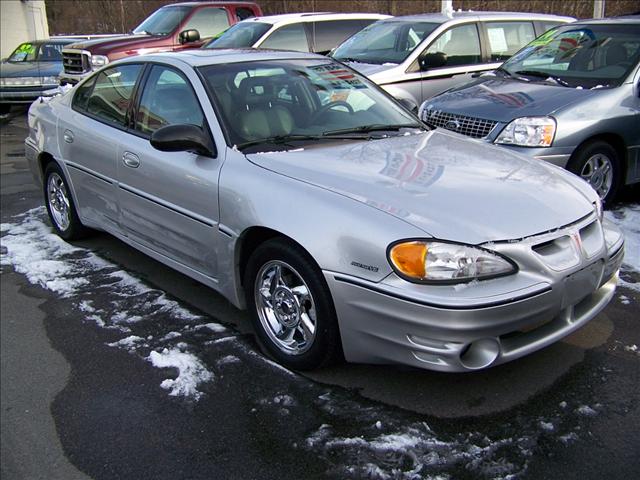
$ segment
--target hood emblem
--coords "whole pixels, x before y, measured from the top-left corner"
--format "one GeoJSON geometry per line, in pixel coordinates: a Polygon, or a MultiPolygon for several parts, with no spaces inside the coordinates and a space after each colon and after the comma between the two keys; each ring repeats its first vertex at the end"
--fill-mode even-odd
{"type": "Polygon", "coordinates": [[[447,130],[457,131],[459,130],[461,126],[460,122],[456,119],[454,119],[447,121],[443,128],[449,129],[447,130]]]}

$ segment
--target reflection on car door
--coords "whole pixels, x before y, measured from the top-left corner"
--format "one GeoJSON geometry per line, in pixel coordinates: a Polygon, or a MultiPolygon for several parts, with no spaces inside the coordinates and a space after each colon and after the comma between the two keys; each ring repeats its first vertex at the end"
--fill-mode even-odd
{"type": "Polygon", "coordinates": [[[150,135],[159,128],[171,124],[194,124],[209,130],[198,100],[187,78],[183,74],[168,66],[154,64],[149,69],[140,92],[138,105],[134,110],[133,128],[129,140],[119,148],[117,165],[119,185],[119,198],[122,225],[130,239],[158,253],[212,278],[216,276],[216,237],[218,218],[218,204],[217,181],[222,159],[202,156],[188,152],[162,152],[153,148],[149,141],[150,135]]]}
{"type": "Polygon", "coordinates": [[[114,233],[119,233],[119,218],[116,183],[118,146],[129,136],[125,131],[125,123],[130,100],[136,81],[142,69],[140,64],[130,64],[107,69],[79,86],[72,101],[72,108],[58,118],[58,139],[61,151],[74,191],[80,217],[87,223],[114,233]]]}

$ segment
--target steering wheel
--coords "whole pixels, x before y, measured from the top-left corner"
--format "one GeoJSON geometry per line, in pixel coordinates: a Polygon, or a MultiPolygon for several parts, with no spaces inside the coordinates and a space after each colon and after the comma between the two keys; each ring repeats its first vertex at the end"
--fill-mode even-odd
{"type": "Polygon", "coordinates": [[[353,107],[348,103],[344,101],[339,100],[337,101],[332,101],[325,105],[319,108],[312,116],[310,123],[314,123],[315,120],[328,111],[336,107],[345,107],[348,111],[349,115],[354,113],[353,107]]]}

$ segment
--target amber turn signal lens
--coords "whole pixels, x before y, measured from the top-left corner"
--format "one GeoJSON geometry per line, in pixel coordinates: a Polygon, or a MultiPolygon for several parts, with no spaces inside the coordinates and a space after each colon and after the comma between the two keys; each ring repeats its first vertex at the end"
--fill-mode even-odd
{"type": "Polygon", "coordinates": [[[405,275],[415,278],[423,278],[426,276],[425,263],[427,252],[427,247],[424,243],[418,242],[408,242],[398,244],[391,248],[390,253],[390,258],[396,268],[405,275]]]}

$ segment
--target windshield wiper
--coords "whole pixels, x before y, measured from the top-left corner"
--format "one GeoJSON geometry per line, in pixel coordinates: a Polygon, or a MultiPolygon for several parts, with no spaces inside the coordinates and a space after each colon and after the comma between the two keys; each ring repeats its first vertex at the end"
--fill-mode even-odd
{"type": "Polygon", "coordinates": [[[509,77],[513,77],[513,74],[501,66],[497,68],[496,71],[501,72],[504,76],[509,77]]]}
{"type": "Polygon", "coordinates": [[[279,145],[294,147],[290,142],[299,141],[311,140],[315,141],[335,139],[362,140],[363,136],[335,136],[329,137],[321,135],[291,134],[289,135],[282,135],[253,140],[236,145],[236,149],[241,150],[248,147],[264,144],[279,145]]]}
{"type": "Polygon", "coordinates": [[[562,86],[569,87],[570,85],[559,77],[543,72],[539,71],[531,70],[524,70],[515,72],[515,73],[519,75],[529,76],[553,80],[556,83],[562,86]]]}
{"type": "Polygon", "coordinates": [[[378,131],[398,131],[404,128],[425,129],[422,125],[414,123],[408,124],[376,124],[359,126],[350,128],[327,131],[323,133],[323,136],[331,136],[343,134],[356,133],[365,134],[378,131]]]}

